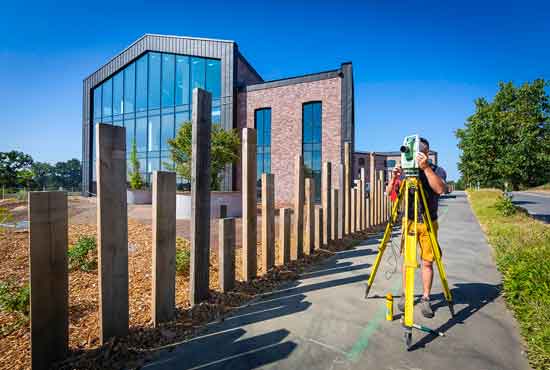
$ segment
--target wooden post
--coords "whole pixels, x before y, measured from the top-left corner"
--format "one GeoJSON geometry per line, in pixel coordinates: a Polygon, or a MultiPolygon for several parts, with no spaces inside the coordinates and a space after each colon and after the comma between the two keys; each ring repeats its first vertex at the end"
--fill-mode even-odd
{"type": "Polygon", "coordinates": [[[314,220],[315,218],[314,226],[315,232],[314,245],[314,249],[317,250],[322,248],[323,244],[324,222],[323,217],[324,209],[320,206],[316,206],[315,209],[314,220]]]}
{"type": "Polygon", "coordinates": [[[363,166],[360,170],[361,192],[361,230],[365,230],[367,227],[367,218],[366,197],[366,193],[365,189],[366,185],[365,173],[365,169],[363,166]]]}
{"type": "Polygon", "coordinates": [[[67,355],[68,349],[69,320],[68,313],[68,265],[67,261],[68,239],[68,223],[67,196],[65,192],[29,192],[28,200],[30,274],[30,298],[31,364],[33,369],[49,369],[52,363],[61,360],[67,355]]]}
{"type": "Polygon", "coordinates": [[[340,190],[332,188],[331,202],[332,200],[331,210],[332,214],[330,219],[331,221],[331,240],[338,240],[339,230],[338,228],[339,224],[338,220],[339,208],[339,191],[340,190]]]}
{"type": "Polygon", "coordinates": [[[355,228],[356,224],[355,221],[355,217],[357,214],[355,211],[355,207],[357,206],[357,202],[355,199],[357,196],[357,188],[352,188],[351,190],[350,205],[350,231],[349,229],[350,234],[352,234],[356,232],[355,228]]]}
{"type": "Polygon", "coordinates": [[[304,247],[303,252],[307,255],[311,254],[314,248],[314,197],[315,199],[314,190],[314,183],[312,178],[305,178],[305,196],[304,215],[305,213],[304,222],[304,227],[305,231],[304,236],[304,247]]]}
{"type": "Polygon", "coordinates": [[[279,257],[278,264],[283,265],[290,262],[290,254],[291,232],[291,208],[281,208],[279,211],[279,251],[278,255],[279,257]]]}
{"type": "Polygon", "coordinates": [[[384,223],[385,221],[385,214],[384,216],[385,208],[384,203],[385,199],[384,194],[384,178],[383,174],[384,172],[383,170],[379,170],[379,179],[380,199],[380,223],[384,223]]]}
{"type": "Polygon", "coordinates": [[[322,224],[323,232],[323,239],[322,244],[327,245],[331,238],[331,214],[332,216],[331,208],[332,204],[331,203],[332,173],[332,169],[331,162],[323,162],[322,175],[322,194],[321,198],[323,211],[323,226],[322,224]]]}
{"type": "Polygon", "coordinates": [[[358,232],[362,231],[361,222],[362,222],[361,217],[362,208],[361,207],[361,195],[362,193],[361,188],[361,184],[362,184],[361,180],[356,180],[356,192],[357,192],[355,201],[356,203],[355,212],[356,210],[355,224],[356,222],[356,232],[358,232]]]}
{"type": "Polygon", "coordinates": [[[209,296],[209,267],[210,245],[210,166],[211,130],[211,94],[204,90],[195,88],[193,92],[192,125],[192,149],[191,190],[192,197],[191,202],[191,222],[190,226],[191,246],[190,277],[190,301],[192,305],[197,304],[209,296]]]}
{"type": "Polygon", "coordinates": [[[370,152],[369,159],[369,171],[370,193],[370,199],[369,201],[370,205],[369,209],[370,225],[372,226],[376,225],[376,184],[375,177],[376,179],[375,170],[375,154],[370,152]]]}
{"type": "Polygon", "coordinates": [[[344,166],[341,162],[338,169],[339,170],[338,205],[338,211],[337,215],[338,233],[337,235],[339,240],[343,239],[345,233],[344,226],[345,222],[344,221],[344,194],[345,190],[344,183],[344,179],[345,173],[344,166]]]}
{"type": "Polygon", "coordinates": [[[100,343],[104,344],[109,339],[116,336],[125,336],[128,332],[129,313],[128,304],[128,229],[126,183],[126,141],[125,128],[111,125],[97,124],[96,129],[96,143],[97,205],[98,247],[99,301],[100,343]]]}
{"type": "MultiPolygon", "coordinates": [[[[369,229],[372,227],[370,215],[371,213],[371,202],[370,198],[367,198],[365,201],[366,213],[366,228],[369,229]]],[[[369,192],[369,197],[371,193],[372,192],[369,192]]]]}
{"type": "Polygon", "coordinates": [[[242,264],[243,277],[245,281],[249,281],[255,277],[257,273],[257,229],[257,201],[256,203],[257,192],[256,141],[256,130],[251,128],[243,128],[242,135],[242,237],[242,264]]]}
{"type": "Polygon", "coordinates": [[[351,168],[351,160],[350,143],[345,141],[344,146],[344,208],[344,233],[348,235],[351,231],[351,168]]]}
{"type": "Polygon", "coordinates": [[[175,307],[176,245],[176,174],[172,172],[165,172],[153,171],[153,192],[152,208],[153,212],[152,229],[153,234],[152,253],[152,318],[153,324],[156,328],[159,323],[169,321],[174,318],[175,307]]]}
{"type": "Polygon", "coordinates": [[[275,260],[275,226],[274,224],[275,220],[274,197],[275,199],[274,190],[274,175],[272,174],[263,173],[261,178],[262,194],[262,228],[261,232],[262,246],[262,273],[266,273],[273,267],[275,260]]]}
{"type": "Polygon", "coordinates": [[[219,278],[220,290],[223,292],[227,292],[233,289],[235,285],[235,241],[236,231],[234,218],[225,218],[219,220],[219,228],[218,232],[219,242],[219,278]]]}
{"type": "Polygon", "coordinates": [[[294,186],[294,221],[293,225],[294,233],[294,238],[292,239],[291,252],[291,260],[295,260],[299,258],[303,255],[304,235],[303,236],[304,218],[303,208],[304,206],[304,180],[303,157],[299,154],[295,161],[294,186]]]}

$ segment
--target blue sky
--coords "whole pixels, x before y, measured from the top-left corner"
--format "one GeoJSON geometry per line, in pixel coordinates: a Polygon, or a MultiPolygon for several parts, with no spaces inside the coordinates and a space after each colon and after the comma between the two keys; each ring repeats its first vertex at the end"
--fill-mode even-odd
{"type": "Polygon", "coordinates": [[[0,16],[0,105],[0,151],[15,149],[29,153],[38,161],[55,161],[81,157],[81,116],[82,80],[109,59],[145,33],[169,34],[237,40],[241,51],[266,80],[337,68],[344,61],[353,61],[356,97],[356,150],[395,151],[404,135],[417,132],[429,138],[433,148],[440,152],[440,162],[448,171],[450,179],[456,179],[458,153],[454,132],[473,111],[473,99],[482,96],[490,98],[495,94],[498,82],[511,80],[520,83],[538,78],[550,79],[550,3],[525,1],[302,1],[242,2],[241,1],[151,1],[35,2],[11,2],[3,4],[0,16]]]}

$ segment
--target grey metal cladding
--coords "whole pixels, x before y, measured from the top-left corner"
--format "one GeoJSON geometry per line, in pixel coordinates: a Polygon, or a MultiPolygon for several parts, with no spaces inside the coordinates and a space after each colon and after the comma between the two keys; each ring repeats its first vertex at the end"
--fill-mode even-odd
{"type": "Polygon", "coordinates": [[[341,105],[342,137],[342,159],[344,154],[344,142],[350,142],[351,146],[351,152],[354,152],[355,137],[354,128],[355,121],[354,112],[354,94],[353,75],[352,62],[342,63],[340,70],[343,76],[341,87],[341,105]]]}
{"type": "Polygon", "coordinates": [[[151,51],[172,53],[211,58],[220,59],[222,64],[221,109],[221,125],[226,129],[233,128],[233,94],[234,90],[232,73],[233,69],[235,42],[230,40],[222,40],[163,35],[146,34],[140,38],[88,77],[83,82],[83,111],[82,115],[83,139],[82,153],[83,165],[83,186],[82,190],[85,195],[90,191],[91,179],[91,131],[93,127],[91,123],[91,97],[92,89],[97,86],[147,51],[151,51]]]}
{"type": "Polygon", "coordinates": [[[312,82],[327,79],[335,78],[340,76],[340,70],[332,70],[328,71],[305,75],[277,80],[268,81],[256,84],[248,85],[245,88],[247,92],[284,86],[302,83],[312,82]]]}

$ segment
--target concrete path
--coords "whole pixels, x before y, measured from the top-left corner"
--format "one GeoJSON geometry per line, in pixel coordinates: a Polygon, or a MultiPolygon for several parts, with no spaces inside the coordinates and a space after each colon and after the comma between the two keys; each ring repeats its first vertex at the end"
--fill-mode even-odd
{"type": "MultiPolygon", "coordinates": [[[[423,318],[417,308],[415,313],[417,322],[445,332],[446,338],[415,331],[413,337],[416,344],[410,352],[406,351],[402,337],[403,331],[399,321],[387,322],[384,315],[385,301],[380,298],[363,299],[364,286],[376,253],[378,239],[367,240],[356,249],[342,252],[317,270],[302,275],[301,279],[284,290],[271,294],[243,309],[221,323],[211,324],[203,335],[162,354],[158,360],[144,367],[151,369],[250,369],[255,368],[284,369],[500,369],[520,370],[528,368],[517,327],[500,294],[500,276],[495,267],[490,249],[478,224],[471,211],[464,193],[458,192],[442,201],[440,221],[441,227],[440,238],[449,280],[454,295],[456,315],[453,319],[444,303],[437,274],[433,290],[435,299],[436,317],[430,320],[423,318]]],[[[391,251],[387,251],[370,295],[384,295],[390,291],[400,293],[400,273],[389,275],[396,263],[391,251]]],[[[417,293],[421,292],[418,279],[417,293]]]]}
{"type": "Polygon", "coordinates": [[[546,223],[550,223],[550,193],[536,192],[513,192],[513,203],[524,208],[534,217],[546,223]]]}

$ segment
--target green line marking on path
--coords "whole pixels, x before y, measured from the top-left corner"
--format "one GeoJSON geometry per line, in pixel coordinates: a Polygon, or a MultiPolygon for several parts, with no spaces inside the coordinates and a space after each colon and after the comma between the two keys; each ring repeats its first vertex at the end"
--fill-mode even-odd
{"type": "MultiPolygon", "coordinates": [[[[372,320],[368,322],[367,326],[363,329],[359,336],[359,339],[355,343],[351,349],[346,355],[347,359],[354,362],[358,361],[361,355],[367,348],[369,344],[369,339],[380,327],[382,322],[385,321],[385,309],[386,311],[385,301],[381,306],[376,312],[372,320]]],[[[398,280],[392,285],[391,290],[395,296],[399,292],[397,291],[402,281],[398,280]]]]}

